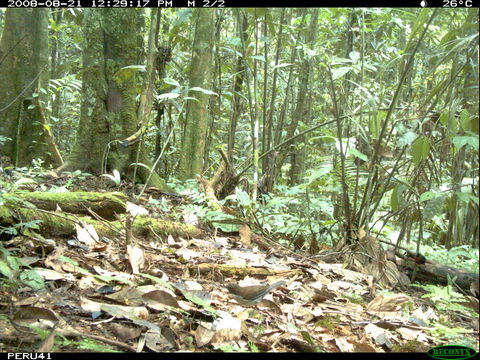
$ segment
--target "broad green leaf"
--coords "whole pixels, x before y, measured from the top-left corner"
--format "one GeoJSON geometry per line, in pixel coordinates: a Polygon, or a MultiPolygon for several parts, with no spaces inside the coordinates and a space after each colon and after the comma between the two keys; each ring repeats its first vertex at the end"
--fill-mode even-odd
{"type": "Polygon", "coordinates": [[[398,186],[397,184],[392,191],[390,201],[390,206],[392,210],[392,211],[396,212],[399,208],[398,186]]]}
{"type": "Polygon", "coordinates": [[[408,131],[400,137],[399,141],[399,145],[403,146],[407,146],[412,144],[416,138],[417,136],[414,132],[410,131],[408,131]]]}
{"type": "Polygon", "coordinates": [[[353,67],[340,67],[332,70],[332,76],[333,80],[340,78],[353,69],[351,68],[353,67]]]}
{"type": "Polygon", "coordinates": [[[378,139],[378,138],[380,134],[382,120],[386,117],[386,112],[384,111],[378,111],[376,115],[377,116],[371,117],[369,124],[369,128],[370,134],[373,139],[378,139]]]}
{"type": "Polygon", "coordinates": [[[472,117],[471,122],[471,131],[476,134],[479,135],[479,126],[480,120],[478,116],[474,117],[472,117]]]}
{"type": "Polygon", "coordinates": [[[355,51],[351,51],[349,54],[349,56],[352,61],[352,63],[357,63],[360,59],[361,56],[359,52],[355,51]]]}
{"type": "Polygon", "coordinates": [[[163,286],[173,291],[175,290],[174,287],[167,282],[160,278],[156,277],[155,276],[143,273],[139,273],[135,275],[138,275],[147,278],[162,285],[163,286]]]}
{"type": "Polygon", "coordinates": [[[356,149],[352,148],[350,148],[349,151],[349,153],[361,159],[361,160],[368,161],[368,156],[362,153],[356,149]]]}
{"type": "Polygon", "coordinates": [[[168,84],[175,86],[180,87],[180,86],[179,82],[174,79],[170,78],[164,78],[163,81],[168,84]]]}
{"type": "Polygon", "coordinates": [[[133,163],[129,165],[132,166],[139,166],[143,167],[149,171],[151,170],[149,166],[145,164],[141,163],[133,163]]]}
{"type": "Polygon", "coordinates": [[[13,278],[14,273],[13,271],[4,260],[0,258],[0,274],[1,274],[5,277],[11,279],[13,278]]]}
{"type": "Polygon", "coordinates": [[[447,133],[447,137],[451,140],[458,132],[458,121],[456,115],[456,113],[458,109],[460,104],[460,100],[456,97],[452,102],[450,106],[448,114],[447,133]]]}
{"type": "Polygon", "coordinates": [[[446,126],[448,123],[448,111],[443,112],[440,116],[439,119],[439,120],[441,124],[446,126]]]}
{"type": "Polygon", "coordinates": [[[477,136],[455,136],[452,140],[452,142],[458,151],[459,150],[464,146],[469,144],[471,147],[477,151],[479,150],[479,137],[477,136]]]}
{"type": "Polygon", "coordinates": [[[238,37],[228,37],[225,41],[225,43],[229,45],[234,46],[240,47],[241,45],[241,39],[238,37]]]}
{"type": "Polygon", "coordinates": [[[467,204],[471,201],[478,205],[479,201],[478,197],[471,194],[472,193],[459,192],[455,192],[455,194],[459,200],[467,204]]]}
{"type": "Polygon", "coordinates": [[[181,95],[177,93],[165,93],[157,96],[158,101],[159,100],[166,99],[174,99],[179,97],[181,95]]]}
{"type": "Polygon", "coordinates": [[[430,191],[429,191],[422,193],[419,199],[419,202],[422,202],[427,201],[431,199],[435,198],[439,196],[441,196],[441,194],[430,191]]]}
{"type": "Polygon", "coordinates": [[[231,53],[235,54],[235,55],[240,57],[243,56],[241,52],[238,51],[228,47],[219,47],[219,49],[224,50],[231,53]]]}
{"type": "Polygon", "coordinates": [[[421,161],[425,160],[428,157],[430,149],[430,145],[427,137],[423,136],[421,136],[413,143],[412,148],[412,157],[415,164],[415,165],[419,165],[421,161]]]}
{"type": "Polygon", "coordinates": [[[460,115],[460,124],[461,128],[465,131],[471,131],[471,128],[470,115],[468,111],[469,110],[463,109],[460,115]]]}
{"type": "Polygon", "coordinates": [[[20,273],[19,278],[23,284],[27,285],[35,291],[37,291],[41,290],[45,288],[45,284],[43,279],[36,271],[32,270],[27,270],[20,273]]]}
{"type": "Polygon", "coordinates": [[[265,62],[265,60],[264,56],[258,55],[254,55],[250,56],[250,58],[260,61],[265,62]]]}
{"type": "Polygon", "coordinates": [[[208,95],[218,95],[218,94],[210,90],[204,89],[200,87],[193,87],[188,90],[193,91],[198,91],[208,95]]]}
{"type": "Polygon", "coordinates": [[[117,84],[122,84],[133,77],[136,73],[141,71],[145,71],[145,66],[143,65],[129,65],[131,66],[127,66],[120,69],[115,73],[113,77],[117,84]]]}

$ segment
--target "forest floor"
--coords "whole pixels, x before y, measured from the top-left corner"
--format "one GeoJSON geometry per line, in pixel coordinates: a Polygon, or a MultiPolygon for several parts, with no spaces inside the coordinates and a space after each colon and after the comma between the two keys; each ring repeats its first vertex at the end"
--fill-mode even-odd
{"type": "MultiPolygon", "coordinates": [[[[33,192],[64,191],[82,191],[95,192],[123,191],[134,205],[127,205],[126,213],[117,215],[117,220],[130,224],[116,230],[117,236],[104,237],[96,235],[95,230],[80,221],[76,223],[76,233],[71,236],[52,236],[42,233],[42,224],[36,229],[18,219],[16,224],[2,224],[0,253],[0,352],[56,351],[83,352],[95,351],[160,352],[184,351],[201,352],[273,351],[278,352],[425,352],[434,346],[456,344],[458,337],[465,339],[478,350],[478,299],[475,311],[467,312],[462,308],[446,311],[436,297],[424,297],[426,290],[411,286],[384,287],[371,276],[344,267],[342,256],[309,256],[296,253],[251,231],[248,225],[235,233],[222,233],[201,222],[191,211],[176,212],[175,208],[193,201],[191,197],[165,194],[149,189],[139,198],[131,197],[132,187],[105,185],[107,179],[69,175],[55,178],[44,177],[18,185],[18,177],[4,178],[3,192],[14,193],[18,190],[33,192]],[[159,219],[192,225],[198,228],[200,236],[188,237],[149,233],[147,237],[131,233],[132,224],[146,214],[159,219]],[[286,283],[272,291],[262,302],[250,307],[240,305],[227,290],[226,283],[245,285],[276,282],[283,279],[286,283]]],[[[63,214],[61,202],[52,213],[63,214]]]]}

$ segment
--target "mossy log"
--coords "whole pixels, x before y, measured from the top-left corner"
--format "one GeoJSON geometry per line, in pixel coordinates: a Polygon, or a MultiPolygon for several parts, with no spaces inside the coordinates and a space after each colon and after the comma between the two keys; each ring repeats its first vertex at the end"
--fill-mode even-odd
{"type": "Polygon", "coordinates": [[[121,214],[126,212],[126,204],[128,197],[124,194],[120,192],[103,193],[93,192],[71,192],[59,193],[37,192],[16,192],[2,195],[7,204],[17,204],[22,200],[31,203],[37,208],[50,211],[55,211],[59,208],[64,212],[71,214],[90,215],[92,211],[101,217],[108,220],[113,220],[116,214],[121,214]]]}
{"type": "MultiPolygon", "coordinates": [[[[26,223],[37,220],[41,220],[39,227],[42,234],[46,236],[73,236],[76,232],[75,223],[84,223],[93,225],[98,235],[112,238],[117,237],[126,228],[123,220],[109,221],[100,221],[84,215],[73,215],[89,213],[86,209],[92,204],[95,212],[109,218],[113,218],[113,214],[125,213],[127,197],[121,193],[92,193],[78,192],[58,194],[26,192],[24,193],[14,193],[2,194],[3,203],[0,207],[0,223],[4,227],[21,223],[26,223]],[[28,203],[35,204],[37,208],[27,208],[28,203]],[[57,203],[63,211],[55,211],[57,203]],[[57,198],[56,195],[64,195],[57,198]]],[[[201,231],[194,226],[143,216],[138,216],[133,223],[132,230],[134,236],[145,237],[152,235],[168,235],[186,237],[195,237],[201,235],[201,231]]]]}

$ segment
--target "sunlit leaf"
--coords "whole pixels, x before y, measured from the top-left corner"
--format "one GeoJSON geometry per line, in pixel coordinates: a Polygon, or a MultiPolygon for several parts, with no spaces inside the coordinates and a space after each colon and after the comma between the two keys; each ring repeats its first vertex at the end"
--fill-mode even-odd
{"type": "Polygon", "coordinates": [[[416,165],[419,165],[421,161],[425,160],[428,157],[430,149],[430,144],[427,137],[425,136],[421,136],[413,143],[412,148],[412,156],[413,160],[416,165]]]}

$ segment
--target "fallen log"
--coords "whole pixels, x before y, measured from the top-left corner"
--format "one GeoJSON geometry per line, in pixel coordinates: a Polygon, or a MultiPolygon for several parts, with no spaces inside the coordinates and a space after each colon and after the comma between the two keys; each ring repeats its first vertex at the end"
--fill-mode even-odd
{"type": "Polygon", "coordinates": [[[2,194],[5,204],[20,205],[22,204],[29,206],[24,202],[33,204],[37,208],[51,211],[55,211],[59,209],[64,212],[72,214],[89,215],[91,210],[101,217],[107,220],[111,220],[115,219],[115,214],[121,214],[126,212],[126,203],[129,199],[125,194],[118,192],[107,193],[89,192],[67,192],[63,193],[33,192],[22,191],[20,192],[2,194]]]}
{"type": "MultiPolygon", "coordinates": [[[[69,204],[60,208],[64,211],[51,211],[52,207],[57,204],[58,198],[47,196],[43,197],[37,193],[17,193],[2,194],[3,203],[0,207],[0,224],[4,227],[12,226],[22,223],[29,223],[40,220],[38,227],[42,234],[46,236],[72,236],[77,233],[75,225],[89,224],[93,225],[98,235],[110,238],[116,237],[126,228],[123,220],[108,221],[100,219],[94,219],[88,216],[75,214],[83,214],[89,210],[88,206],[93,204],[95,209],[101,214],[117,214],[125,212],[126,206],[123,202],[126,196],[120,193],[94,194],[90,197],[85,193],[65,193],[61,205],[69,204]],[[74,213],[66,213],[66,207],[74,213]],[[103,204],[104,208],[99,206],[103,204]]],[[[188,238],[200,236],[202,231],[193,226],[145,216],[137,216],[133,222],[132,227],[133,236],[144,237],[159,235],[169,235],[188,238]]],[[[46,193],[44,195],[56,195],[46,193]]]]}

